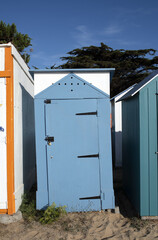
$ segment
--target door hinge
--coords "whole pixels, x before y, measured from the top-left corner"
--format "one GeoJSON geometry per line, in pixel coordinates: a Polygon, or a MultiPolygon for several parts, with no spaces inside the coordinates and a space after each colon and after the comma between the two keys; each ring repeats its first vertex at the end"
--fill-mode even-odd
{"type": "Polygon", "coordinates": [[[99,152],[98,154],[87,155],[83,155],[77,157],[79,158],[99,158],[99,152]]]}
{"type": "Polygon", "coordinates": [[[105,193],[103,191],[101,194],[101,200],[105,200],[105,193]]]}
{"type": "Polygon", "coordinates": [[[90,112],[80,113],[76,113],[76,115],[96,115],[97,117],[97,111],[95,112],[90,112]]]}
{"type": "Polygon", "coordinates": [[[89,197],[79,198],[79,200],[84,200],[97,199],[101,199],[101,196],[91,196],[93,197],[89,197]]]}
{"type": "Polygon", "coordinates": [[[49,104],[51,104],[51,100],[50,99],[46,99],[45,101],[44,99],[44,103],[49,104]]]}
{"type": "Polygon", "coordinates": [[[158,93],[155,93],[155,95],[158,95],[158,93]]]}

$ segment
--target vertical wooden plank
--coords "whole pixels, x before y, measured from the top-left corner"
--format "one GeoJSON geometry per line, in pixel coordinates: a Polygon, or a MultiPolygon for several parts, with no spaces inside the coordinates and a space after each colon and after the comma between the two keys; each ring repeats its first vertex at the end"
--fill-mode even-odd
{"type": "Polygon", "coordinates": [[[157,194],[157,156],[155,153],[157,150],[157,120],[156,93],[156,81],[154,81],[150,84],[149,91],[149,173],[150,179],[149,183],[150,189],[150,216],[156,216],[157,214],[157,201],[158,203],[157,194]]]}
{"type": "Polygon", "coordinates": [[[111,209],[115,207],[115,201],[113,187],[112,163],[112,154],[111,141],[110,120],[110,100],[108,99],[98,99],[98,119],[99,139],[99,143],[100,173],[101,191],[102,209],[111,209]]]}
{"type": "Polygon", "coordinates": [[[15,205],[14,186],[14,92],[13,73],[13,58],[11,54],[11,47],[6,47],[5,50],[5,68],[6,72],[7,70],[11,72],[10,78],[6,77],[6,85],[7,83],[6,90],[6,107],[7,105],[6,114],[7,124],[6,126],[7,132],[6,136],[7,140],[7,182],[8,202],[8,214],[12,214],[15,213],[15,205]]]}
{"type": "Polygon", "coordinates": [[[148,158],[149,160],[149,118],[149,105],[148,107],[149,101],[148,90],[149,89],[145,88],[139,94],[140,115],[140,204],[140,215],[143,216],[148,216],[149,214],[149,165],[148,158]]]}
{"type": "Polygon", "coordinates": [[[36,152],[37,176],[37,183],[36,202],[36,207],[37,209],[41,209],[44,207],[48,206],[48,193],[47,170],[46,151],[45,131],[45,114],[44,103],[44,99],[35,99],[35,123],[36,147],[36,152]]]}

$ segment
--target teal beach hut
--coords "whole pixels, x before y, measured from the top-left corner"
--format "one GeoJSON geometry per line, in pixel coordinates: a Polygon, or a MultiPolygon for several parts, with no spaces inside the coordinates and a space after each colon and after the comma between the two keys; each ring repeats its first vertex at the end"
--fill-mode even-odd
{"type": "Polygon", "coordinates": [[[138,212],[141,217],[148,216],[158,216],[158,126],[158,71],[155,71],[137,85],[120,99],[122,102],[122,129],[123,163],[123,170],[124,188],[129,198],[138,212]]]}

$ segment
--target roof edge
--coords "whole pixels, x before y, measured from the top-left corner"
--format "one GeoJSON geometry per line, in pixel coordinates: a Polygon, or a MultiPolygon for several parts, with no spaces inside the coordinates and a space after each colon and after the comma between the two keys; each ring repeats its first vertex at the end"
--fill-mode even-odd
{"type": "Polygon", "coordinates": [[[157,77],[158,77],[158,70],[157,70],[155,71],[154,71],[145,78],[140,82],[135,85],[134,88],[133,88],[124,95],[118,100],[118,102],[124,100],[128,99],[134,96],[142,89],[157,77]]]}
{"type": "Polygon", "coordinates": [[[74,68],[76,69],[31,69],[28,71],[33,72],[75,72],[73,71],[78,72],[86,71],[93,72],[105,72],[110,71],[108,72],[112,71],[115,71],[115,68],[81,68],[83,69],[79,68],[78,69],[74,68]]]}
{"type": "MultiPolygon", "coordinates": [[[[126,94],[126,90],[127,91],[129,92],[132,88],[133,89],[137,83],[136,83],[132,85],[119,93],[110,99],[110,101],[111,101],[116,98],[120,96],[119,95],[123,94],[124,93],[125,93],[122,97],[126,94]]],[[[118,99],[117,102],[119,101],[118,99]]]]}
{"type": "Polygon", "coordinates": [[[84,72],[95,73],[95,72],[98,73],[102,73],[100,72],[104,73],[109,72],[110,74],[110,83],[112,80],[112,78],[114,74],[115,70],[115,68],[83,68],[81,69],[30,69],[29,71],[32,77],[33,78],[34,78],[34,74],[39,73],[51,73],[49,74],[54,73],[80,73],[84,72]]]}

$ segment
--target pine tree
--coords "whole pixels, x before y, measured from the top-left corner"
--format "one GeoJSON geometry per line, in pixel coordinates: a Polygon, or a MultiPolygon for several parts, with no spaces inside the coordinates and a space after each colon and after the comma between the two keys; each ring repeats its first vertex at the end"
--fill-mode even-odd
{"type": "Polygon", "coordinates": [[[7,43],[11,42],[17,49],[20,53],[25,62],[28,63],[30,59],[30,53],[29,55],[28,51],[26,48],[33,45],[31,43],[31,39],[27,34],[23,34],[17,31],[16,25],[14,23],[10,25],[11,24],[7,24],[2,21],[0,23],[0,43],[7,43]]]}
{"type": "Polygon", "coordinates": [[[115,68],[115,72],[114,76],[112,80],[111,89],[111,97],[117,94],[135,83],[139,82],[147,76],[152,71],[158,69],[158,56],[156,56],[157,50],[153,49],[129,50],[119,49],[114,50],[114,49],[108,46],[103,43],[99,46],[95,46],[83,47],[80,49],[75,49],[67,53],[70,56],[61,57],[62,60],[67,62],[57,68],[115,68]]]}

